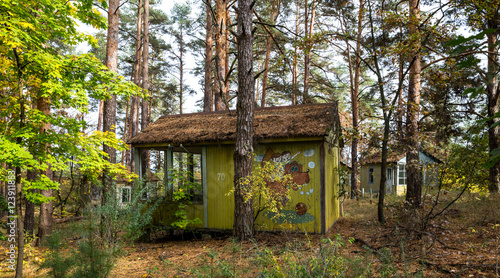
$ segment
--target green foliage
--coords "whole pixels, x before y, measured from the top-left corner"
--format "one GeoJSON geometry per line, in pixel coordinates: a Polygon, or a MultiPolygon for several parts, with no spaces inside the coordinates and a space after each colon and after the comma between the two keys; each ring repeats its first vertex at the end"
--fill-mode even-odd
{"type": "MultiPolygon", "coordinates": [[[[286,203],[290,198],[290,189],[296,185],[291,174],[285,174],[284,167],[284,163],[269,161],[264,164],[263,168],[260,164],[255,165],[252,171],[252,175],[248,177],[242,178],[241,184],[243,185],[242,188],[248,188],[248,191],[243,193],[245,201],[253,200],[254,210],[256,212],[255,217],[256,220],[261,212],[266,211],[275,219],[279,218],[281,216],[280,212],[284,207],[286,203]]],[[[234,194],[234,189],[229,192],[229,195],[234,194]]]]}
{"type": "MultiPolygon", "coordinates": [[[[315,248],[313,253],[304,252],[302,243],[295,242],[295,245],[289,244],[286,250],[278,256],[277,252],[267,247],[257,249],[256,262],[262,269],[258,277],[343,277],[346,271],[345,260],[339,253],[341,249],[345,244],[342,237],[338,236],[333,240],[327,237],[321,241],[319,248],[315,248]]],[[[311,243],[305,243],[310,245],[311,243]]]]}
{"type": "Polygon", "coordinates": [[[460,188],[467,184],[468,184],[471,191],[477,192],[488,191],[488,170],[484,163],[488,160],[488,139],[485,134],[476,134],[472,131],[471,133],[464,134],[462,143],[452,143],[450,146],[449,155],[447,159],[446,167],[442,171],[442,181],[444,186],[448,188],[460,188]]]}
{"type": "MultiPolygon", "coordinates": [[[[110,98],[112,94],[128,97],[139,94],[139,88],[109,70],[91,54],[73,55],[63,53],[57,44],[70,47],[85,41],[93,46],[96,42],[93,37],[77,31],[76,26],[78,20],[98,28],[106,28],[106,19],[93,6],[94,1],[82,0],[69,2],[60,0],[20,1],[0,0],[0,90],[2,94],[0,101],[0,128],[3,132],[0,136],[0,149],[4,150],[0,156],[0,162],[15,167],[21,167],[22,171],[29,170],[45,171],[50,166],[53,171],[65,170],[71,162],[76,165],[92,180],[96,180],[105,168],[112,174],[132,177],[124,167],[108,163],[101,149],[104,143],[121,151],[127,146],[123,142],[115,138],[115,134],[98,132],[84,134],[87,127],[84,116],[88,111],[89,98],[102,99],[110,98]],[[45,103],[46,108],[40,107],[40,103],[45,103]]],[[[42,203],[50,200],[37,193],[41,190],[58,189],[59,184],[50,180],[43,174],[37,180],[29,181],[23,180],[23,191],[28,199],[36,203],[42,203]]],[[[0,169],[0,179],[5,180],[5,169],[0,169]]],[[[108,6],[106,1],[98,1],[104,7],[108,6]]]]}
{"type": "Polygon", "coordinates": [[[57,232],[50,236],[48,242],[50,252],[48,257],[39,267],[47,269],[52,277],[107,277],[114,266],[119,256],[123,255],[123,248],[125,244],[129,244],[144,234],[144,227],[151,222],[152,214],[157,207],[161,199],[152,204],[148,204],[141,201],[141,196],[150,188],[139,182],[134,188],[132,200],[128,205],[120,207],[114,191],[108,193],[105,202],[89,209],[84,212],[84,220],[73,225],[71,229],[65,232],[57,232]],[[62,237],[78,238],[76,249],[62,243],[62,237]]]}
{"type": "Polygon", "coordinates": [[[172,169],[169,173],[169,178],[174,182],[170,185],[173,187],[176,183],[176,189],[171,192],[171,200],[177,205],[177,209],[174,215],[176,220],[170,224],[173,228],[185,230],[189,226],[195,224],[202,224],[201,220],[198,218],[190,219],[188,215],[188,210],[189,206],[193,204],[192,200],[196,192],[202,190],[202,185],[194,179],[196,174],[184,169],[172,169]]]}

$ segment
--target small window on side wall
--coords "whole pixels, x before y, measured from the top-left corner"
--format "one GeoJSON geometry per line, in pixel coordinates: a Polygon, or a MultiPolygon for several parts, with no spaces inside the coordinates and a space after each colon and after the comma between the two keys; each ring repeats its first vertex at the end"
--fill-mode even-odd
{"type": "Polygon", "coordinates": [[[122,204],[126,204],[130,202],[131,200],[131,188],[129,187],[122,187],[121,190],[121,202],[122,204]]]}
{"type": "Polygon", "coordinates": [[[369,184],[373,184],[374,182],[374,167],[369,167],[368,176],[368,182],[369,184]]]}

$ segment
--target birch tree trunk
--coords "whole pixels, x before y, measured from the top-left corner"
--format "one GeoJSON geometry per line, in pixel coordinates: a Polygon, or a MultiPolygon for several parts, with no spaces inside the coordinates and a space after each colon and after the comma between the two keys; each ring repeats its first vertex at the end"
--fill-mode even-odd
{"type": "Polygon", "coordinates": [[[241,179],[251,175],[252,169],[253,139],[254,97],[254,93],[255,83],[253,71],[253,52],[252,21],[251,0],[238,0],[238,16],[237,20],[238,28],[237,32],[238,74],[237,122],[235,150],[233,155],[234,159],[235,174],[234,178],[235,188],[235,205],[233,230],[234,236],[241,240],[245,240],[253,237],[253,225],[254,219],[253,204],[253,200],[246,200],[244,196],[252,185],[242,184],[241,179]]]}
{"type": "MultiPolygon", "coordinates": [[[[419,125],[418,125],[420,106],[421,67],[420,40],[417,38],[412,47],[409,57],[411,66],[409,74],[409,85],[407,107],[407,153],[406,157],[407,161],[407,190],[406,199],[412,206],[417,207],[421,205],[421,194],[422,182],[419,164],[419,125]]],[[[409,0],[410,10],[410,18],[409,37],[419,37],[420,9],[420,0],[409,0]]]]}

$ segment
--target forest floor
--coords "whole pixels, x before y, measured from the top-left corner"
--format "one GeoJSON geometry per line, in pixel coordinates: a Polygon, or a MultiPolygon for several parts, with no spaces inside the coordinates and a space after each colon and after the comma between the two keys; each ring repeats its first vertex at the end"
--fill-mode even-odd
{"type": "MultiPolygon", "coordinates": [[[[381,225],[377,220],[377,199],[346,200],[344,206],[345,215],[324,235],[284,232],[275,233],[259,232],[253,241],[241,243],[235,241],[230,234],[193,235],[187,234],[167,237],[147,243],[138,243],[124,248],[125,255],[119,258],[111,273],[111,277],[327,277],[339,276],[356,277],[499,277],[500,243],[500,196],[482,196],[466,193],[461,199],[432,219],[426,217],[431,209],[429,199],[436,196],[427,193],[424,210],[417,213],[406,211],[401,198],[389,197],[385,207],[386,223],[381,225]]],[[[40,277],[47,274],[47,270],[39,271],[37,265],[47,254],[47,249],[28,246],[25,258],[25,277],[40,277]]],[[[0,247],[0,277],[13,277],[13,272],[6,272],[6,241],[0,247]]],[[[438,213],[452,201],[457,193],[450,192],[439,197],[440,202],[431,215],[438,213]]]]}

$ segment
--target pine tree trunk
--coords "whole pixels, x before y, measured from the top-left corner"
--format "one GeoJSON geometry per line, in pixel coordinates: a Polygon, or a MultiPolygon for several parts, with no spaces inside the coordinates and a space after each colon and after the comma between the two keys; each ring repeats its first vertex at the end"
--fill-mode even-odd
{"type": "MultiPolygon", "coordinates": [[[[142,38],[142,30],[143,26],[142,21],[143,15],[143,0],[139,0],[137,14],[137,23],[135,55],[134,73],[134,77],[133,82],[139,87],[141,87],[141,73],[142,49],[143,45],[142,38]]],[[[133,137],[138,133],[139,127],[139,106],[140,100],[138,96],[133,96],[131,100],[130,112],[129,123],[129,140],[133,137]]],[[[134,153],[134,148],[130,146],[129,163],[131,171],[135,171],[135,161],[133,157],[134,153]]]]}
{"type": "MultiPolygon", "coordinates": [[[[144,41],[143,45],[142,58],[142,85],[143,93],[147,93],[149,89],[149,77],[148,73],[149,51],[149,0],[144,0],[143,26],[144,41]]],[[[142,102],[141,126],[141,130],[145,129],[149,123],[149,103],[147,99],[143,99],[142,102]]],[[[149,151],[145,150],[141,150],[142,169],[142,173],[146,175],[146,170],[149,169],[149,151]]],[[[148,93],[150,96],[152,95],[148,93]]]]}
{"type": "MultiPolygon", "coordinates": [[[[488,42],[488,63],[487,82],[487,86],[488,122],[487,122],[490,127],[488,130],[489,148],[490,153],[499,147],[498,141],[500,133],[500,126],[492,127],[491,126],[498,122],[498,118],[494,117],[499,111],[499,95],[500,95],[498,83],[498,77],[497,75],[499,70],[498,61],[498,51],[497,32],[487,34],[488,42]]],[[[497,161],[489,170],[489,183],[488,188],[490,193],[500,193],[500,187],[499,185],[500,181],[499,177],[500,171],[500,161],[497,161]]],[[[489,28],[496,28],[497,24],[495,19],[493,19],[488,22],[489,28]]]]}
{"type": "Polygon", "coordinates": [[[103,112],[104,110],[104,100],[100,100],[99,102],[98,117],[97,130],[100,131],[102,130],[103,112]]]}
{"type": "Polygon", "coordinates": [[[260,107],[265,107],[266,99],[266,94],[268,75],[268,71],[270,56],[272,41],[273,40],[269,37],[268,37],[266,45],[266,55],[264,64],[264,68],[265,70],[263,74],[262,84],[262,88],[261,101],[260,107]]]}
{"type": "Polygon", "coordinates": [[[312,54],[313,43],[311,41],[314,28],[315,17],[316,9],[316,0],[313,0],[311,8],[311,20],[309,23],[308,1],[306,0],[305,3],[305,37],[307,41],[306,53],[304,53],[304,86],[303,99],[303,103],[311,103],[312,101],[309,95],[309,84],[310,70],[312,54]]]}
{"type": "MultiPolygon", "coordinates": [[[[109,0],[108,25],[107,39],[106,52],[106,66],[111,71],[117,72],[118,52],[119,19],[119,0],[109,0]]],[[[116,95],[112,95],[110,99],[108,99],[104,102],[103,125],[103,132],[115,132],[114,126],[116,125],[116,95]]],[[[112,187],[113,182],[107,170],[103,171],[102,188],[102,202],[105,203],[108,196],[107,195],[113,192],[112,187]]],[[[116,149],[104,144],[103,148],[104,152],[108,154],[108,161],[112,163],[116,163],[116,149]]]]}
{"type": "Polygon", "coordinates": [[[184,71],[183,73],[184,67],[184,59],[183,61],[184,51],[183,30],[184,29],[180,28],[180,32],[179,51],[179,92],[180,114],[183,114],[183,91],[184,79],[183,80],[184,71]]]}
{"type": "MultiPolygon", "coordinates": [[[[26,199],[25,202],[25,210],[24,225],[26,234],[30,237],[33,237],[34,233],[35,219],[35,204],[32,202],[26,199]]],[[[27,170],[27,180],[30,181],[35,181],[37,176],[37,175],[36,171],[31,170],[27,170]]],[[[32,191],[34,190],[29,190],[32,191]]]]}
{"type": "MultiPolygon", "coordinates": [[[[292,105],[297,105],[298,103],[298,97],[299,93],[298,84],[298,47],[296,43],[294,47],[294,48],[292,76],[292,105]]],[[[300,12],[298,0],[295,2],[296,8],[295,29],[295,41],[299,40],[298,39],[299,25],[300,25],[299,16],[299,10],[300,12]]]]}
{"type": "MultiPolygon", "coordinates": [[[[52,225],[53,221],[52,218],[53,206],[52,201],[40,204],[40,219],[38,233],[38,238],[37,245],[40,246],[40,245],[48,234],[49,236],[52,231],[52,225]]],[[[41,112],[47,115],[51,113],[48,99],[41,97],[37,99],[37,109],[41,112]]],[[[48,198],[52,197],[52,189],[48,190],[42,190],[42,195],[48,198]]],[[[52,171],[49,164],[47,171],[41,173],[45,175],[50,179],[52,179],[52,171]]],[[[50,123],[46,123],[39,132],[45,133],[51,128],[50,123]]],[[[47,146],[40,146],[40,148],[46,152],[48,152],[47,146]]]]}
{"type": "MultiPolygon", "coordinates": [[[[22,204],[23,194],[21,184],[22,176],[21,169],[19,166],[15,168],[15,173],[16,177],[15,179],[16,197],[15,214],[17,217],[16,223],[17,225],[17,248],[16,273],[15,278],[22,278],[23,271],[24,251],[24,230],[22,208],[22,204]]],[[[18,84],[20,103],[19,125],[19,129],[22,130],[25,125],[25,117],[26,119],[23,91],[24,87],[24,83],[22,79],[22,72],[19,68],[18,84]]],[[[18,145],[22,145],[22,137],[19,136],[16,141],[18,145]]],[[[17,61],[18,66],[20,61],[17,61]]]]}
{"type": "MultiPolygon", "coordinates": [[[[418,125],[420,106],[421,55],[420,54],[420,42],[418,38],[413,44],[410,56],[410,62],[411,66],[409,74],[409,85],[407,107],[407,153],[406,157],[407,161],[407,189],[406,200],[414,207],[419,207],[421,203],[421,192],[422,186],[421,173],[419,165],[419,125],[418,125]]],[[[410,37],[419,36],[420,6],[418,0],[410,0],[410,27],[409,29],[410,37]]]]}
{"type": "Polygon", "coordinates": [[[235,190],[235,205],[233,230],[234,236],[241,240],[245,240],[253,237],[253,225],[254,219],[253,204],[253,200],[245,200],[244,192],[248,192],[250,185],[245,185],[240,182],[242,178],[248,177],[251,173],[252,169],[253,139],[254,99],[254,91],[255,83],[252,64],[253,64],[253,52],[252,21],[251,0],[238,0],[238,16],[237,20],[238,26],[237,36],[238,56],[238,87],[237,110],[237,117],[236,138],[234,156],[235,178],[234,176],[235,190]]]}
{"type": "Polygon", "coordinates": [[[227,70],[226,59],[227,54],[226,50],[227,32],[227,14],[227,4],[226,0],[216,0],[216,32],[215,36],[216,54],[216,65],[215,88],[215,110],[218,111],[227,110],[226,104],[224,99],[226,95],[227,88],[226,87],[226,81],[225,79],[227,70]]]}
{"type": "Polygon", "coordinates": [[[213,111],[213,101],[214,95],[213,97],[212,82],[212,70],[213,44],[212,23],[211,4],[211,0],[207,0],[206,7],[206,35],[205,58],[205,68],[204,91],[204,112],[213,111]]]}
{"type": "Polygon", "coordinates": [[[358,170],[358,164],[357,157],[358,153],[359,131],[358,122],[359,124],[359,100],[358,100],[360,80],[361,62],[361,45],[363,22],[363,18],[364,0],[360,0],[359,6],[357,35],[356,50],[355,68],[354,77],[354,87],[351,93],[352,115],[352,120],[354,135],[352,142],[351,153],[351,163],[352,167],[351,180],[351,198],[356,198],[357,194],[358,186],[357,182],[358,170]]]}

